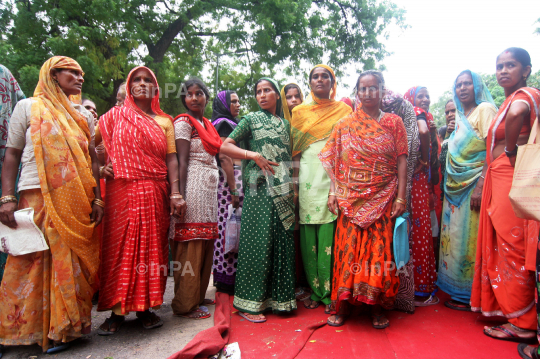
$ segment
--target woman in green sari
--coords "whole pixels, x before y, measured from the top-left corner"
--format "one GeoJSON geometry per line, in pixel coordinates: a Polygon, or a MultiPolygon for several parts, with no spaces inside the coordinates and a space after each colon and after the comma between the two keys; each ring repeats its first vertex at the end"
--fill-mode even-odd
{"type": "Polygon", "coordinates": [[[244,116],[235,129],[223,143],[220,152],[230,158],[243,160],[242,172],[245,192],[235,290],[234,306],[242,317],[252,322],[259,323],[267,320],[262,313],[268,310],[276,312],[289,312],[296,309],[295,289],[295,256],[293,236],[294,222],[294,210],[292,180],[292,164],[290,144],[290,123],[283,118],[278,84],[271,78],[261,78],[255,85],[256,98],[261,110],[244,116]],[[243,150],[236,145],[243,141],[243,150]]]}

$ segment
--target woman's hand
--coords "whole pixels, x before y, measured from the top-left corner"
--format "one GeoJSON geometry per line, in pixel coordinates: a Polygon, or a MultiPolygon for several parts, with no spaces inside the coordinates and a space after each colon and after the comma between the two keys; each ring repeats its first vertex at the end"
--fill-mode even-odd
{"type": "Polygon", "coordinates": [[[421,162],[421,158],[418,158],[414,173],[414,175],[426,169],[427,168],[426,164],[425,164],[421,162]]]}
{"type": "Polygon", "coordinates": [[[447,130],[446,131],[449,136],[455,129],[455,120],[452,121],[450,121],[447,126],[447,130]]]}
{"type": "Polygon", "coordinates": [[[0,206],[0,222],[10,228],[15,229],[17,228],[17,224],[15,220],[14,213],[17,209],[18,205],[17,202],[8,202],[0,206]]]}
{"type": "Polygon", "coordinates": [[[508,158],[512,167],[515,168],[515,166],[517,155],[513,156],[508,157],[507,155],[508,158]]]}
{"type": "Polygon", "coordinates": [[[471,196],[470,206],[471,210],[474,210],[479,211],[481,207],[481,201],[483,188],[483,184],[481,185],[477,184],[471,196]]]}
{"type": "Polygon", "coordinates": [[[95,226],[98,226],[101,222],[103,218],[104,214],[104,208],[94,203],[93,205],[92,203],[92,212],[90,218],[90,219],[92,223],[95,223],[95,226]]]}
{"type": "Polygon", "coordinates": [[[254,160],[256,163],[261,169],[265,175],[269,173],[274,174],[275,174],[275,172],[273,168],[273,166],[278,166],[278,163],[270,161],[266,159],[261,155],[259,154],[254,160]]]}
{"type": "Polygon", "coordinates": [[[177,198],[173,198],[171,199],[170,200],[170,206],[171,210],[170,215],[174,216],[176,218],[181,219],[184,217],[186,209],[186,203],[184,199],[177,198]]]}
{"type": "Polygon", "coordinates": [[[239,201],[239,196],[231,195],[231,203],[233,207],[233,208],[237,209],[239,206],[240,199],[239,201]]]}
{"type": "Polygon", "coordinates": [[[339,204],[336,196],[334,195],[329,195],[327,204],[330,212],[337,216],[339,213],[339,204]]]}
{"type": "Polygon", "coordinates": [[[101,177],[105,178],[109,178],[114,179],[114,172],[112,164],[112,162],[111,162],[104,166],[101,172],[101,177]]]}
{"type": "Polygon", "coordinates": [[[391,214],[391,218],[393,219],[398,217],[402,215],[405,212],[406,208],[405,204],[394,201],[392,208],[391,214]]]}

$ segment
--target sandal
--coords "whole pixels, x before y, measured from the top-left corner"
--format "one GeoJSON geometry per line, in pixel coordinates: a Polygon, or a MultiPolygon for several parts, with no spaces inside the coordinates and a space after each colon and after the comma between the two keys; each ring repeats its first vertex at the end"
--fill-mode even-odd
{"type": "Polygon", "coordinates": [[[348,316],[349,315],[343,314],[334,314],[335,318],[335,320],[334,322],[330,322],[330,318],[327,319],[327,324],[330,326],[335,327],[339,327],[344,325],[348,316]],[[338,322],[341,317],[342,319],[341,323],[336,323],[338,322]]]}
{"type": "Polygon", "coordinates": [[[67,342],[65,343],[59,342],[61,343],[53,343],[53,347],[48,349],[46,352],[46,354],[54,354],[58,353],[67,349],[71,346],[71,342],[67,342]]]}
{"type": "Polygon", "coordinates": [[[213,299],[204,299],[201,305],[215,305],[216,303],[217,302],[213,299]]]}
{"type": "Polygon", "coordinates": [[[537,337],[535,336],[527,338],[521,337],[511,330],[502,326],[496,326],[483,330],[484,334],[489,337],[498,340],[529,344],[537,344],[538,342],[537,337]],[[489,333],[494,330],[501,332],[507,335],[507,337],[500,337],[494,336],[489,333]]]}
{"type": "Polygon", "coordinates": [[[238,311],[239,315],[243,317],[245,319],[253,323],[262,323],[266,322],[266,318],[262,319],[257,319],[249,318],[248,316],[253,314],[251,314],[238,311]]]}
{"type": "Polygon", "coordinates": [[[308,309],[315,309],[319,307],[320,303],[316,301],[309,299],[309,303],[308,300],[306,300],[302,303],[304,303],[304,307],[308,309]],[[313,305],[314,302],[315,304],[315,306],[311,306],[313,305]]]}
{"type": "Polygon", "coordinates": [[[439,299],[437,296],[431,295],[424,301],[418,300],[416,300],[414,301],[414,305],[418,307],[423,307],[428,306],[435,305],[439,303],[439,299]]]}
{"type": "Polygon", "coordinates": [[[211,314],[208,312],[204,311],[200,309],[197,309],[190,312],[183,314],[179,314],[175,315],[184,318],[197,320],[210,318],[211,314]]]}
{"type": "Polygon", "coordinates": [[[380,314],[378,315],[372,314],[372,318],[374,319],[372,322],[372,324],[375,329],[384,329],[388,327],[390,323],[388,319],[384,314],[380,314]],[[386,318],[387,321],[386,324],[375,324],[374,321],[375,320],[380,323],[382,318],[386,318]]]}
{"type": "Polygon", "coordinates": [[[471,312],[471,306],[465,303],[453,300],[448,300],[450,301],[445,301],[444,304],[447,307],[454,310],[465,311],[471,312]]]}
{"type": "Polygon", "coordinates": [[[102,325],[107,323],[108,327],[108,331],[101,328],[101,326],[98,329],[98,335],[103,336],[108,336],[116,334],[120,329],[125,320],[125,317],[119,315],[111,314],[111,316],[105,320],[105,321],[102,325]],[[115,331],[111,331],[111,328],[113,324],[117,324],[116,329],[115,331]]]}
{"type": "Polygon", "coordinates": [[[160,327],[164,324],[160,317],[153,312],[147,310],[143,312],[137,312],[136,315],[139,320],[141,320],[144,329],[152,329],[160,327]],[[144,320],[147,320],[150,324],[146,325],[144,320]]]}
{"type": "Polygon", "coordinates": [[[532,355],[530,356],[525,353],[525,349],[529,346],[528,345],[524,343],[520,343],[518,346],[518,354],[524,359],[540,359],[540,355],[538,353],[538,348],[536,347],[532,347],[535,348],[531,352],[532,355]]]}
{"type": "Polygon", "coordinates": [[[301,286],[295,294],[297,300],[300,301],[304,301],[310,298],[311,294],[312,293],[307,290],[304,290],[301,286]]]}

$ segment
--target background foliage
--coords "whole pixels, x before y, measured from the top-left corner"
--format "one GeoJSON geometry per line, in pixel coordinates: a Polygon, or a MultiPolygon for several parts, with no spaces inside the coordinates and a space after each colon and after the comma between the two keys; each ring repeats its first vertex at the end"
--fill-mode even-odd
{"type": "MultiPolygon", "coordinates": [[[[344,65],[355,63],[358,71],[375,67],[388,53],[378,39],[387,37],[386,29],[392,22],[404,29],[404,11],[389,1],[361,0],[317,0],[313,1],[263,0],[252,1],[226,0],[5,0],[0,3],[0,62],[11,70],[28,97],[32,94],[38,79],[39,69],[46,59],[54,55],[67,55],[77,60],[86,72],[83,93],[93,99],[102,113],[113,105],[116,91],[134,65],[145,64],[156,72],[161,87],[178,90],[182,82],[192,76],[201,76],[213,93],[216,58],[218,54],[229,54],[220,58],[219,89],[237,89],[245,112],[257,109],[252,93],[252,87],[256,79],[262,75],[273,76],[278,72],[288,76],[298,74],[306,64],[314,64],[322,61],[338,69],[344,65]]],[[[163,109],[170,114],[178,114],[184,110],[177,95],[161,99],[163,109]]]]}

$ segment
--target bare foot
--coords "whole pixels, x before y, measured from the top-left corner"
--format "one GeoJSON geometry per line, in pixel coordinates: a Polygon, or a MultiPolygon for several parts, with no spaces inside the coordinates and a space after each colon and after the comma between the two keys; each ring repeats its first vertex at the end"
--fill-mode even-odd
{"type": "Polygon", "coordinates": [[[319,306],[319,302],[309,299],[308,299],[304,301],[304,306],[308,309],[315,309],[319,306]]]}

